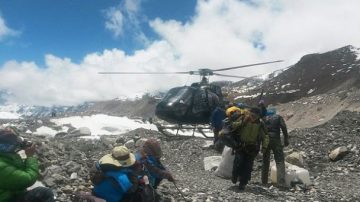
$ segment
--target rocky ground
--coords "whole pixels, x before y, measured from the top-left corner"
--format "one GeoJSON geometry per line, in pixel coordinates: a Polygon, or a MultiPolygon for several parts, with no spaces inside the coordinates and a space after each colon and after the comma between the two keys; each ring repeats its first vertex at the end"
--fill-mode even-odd
{"type": "MultiPolygon", "coordinates": [[[[92,186],[89,180],[88,171],[95,161],[110,151],[113,146],[126,143],[132,150],[136,150],[135,142],[142,137],[155,137],[161,139],[164,155],[163,162],[174,174],[177,181],[177,186],[183,193],[187,201],[354,201],[359,200],[360,196],[358,189],[360,185],[360,159],[359,155],[360,137],[360,112],[343,111],[324,124],[313,128],[305,129],[295,129],[290,134],[291,145],[286,151],[302,151],[305,163],[305,168],[309,170],[313,185],[305,188],[301,185],[285,191],[272,186],[264,186],[260,184],[261,156],[257,158],[254,167],[253,178],[245,191],[240,191],[230,181],[215,176],[213,171],[204,171],[203,157],[219,155],[216,151],[203,147],[206,140],[199,138],[187,138],[167,139],[156,131],[151,131],[143,129],[138,129],[125,134],[114,136],[104,136],[99,140],[94,140],[74,138],[54,138],[26,136],[31,140],[39,143],[39,150],[38,155],[41,162],[41,181],[47,186],[53,188],[56,193],[58,201],[71,201],[71,196],[78,191],[90,191],[92,186]],[[347,150],[346,155],[338,161],[329,161],[328,153],[339,146],[345,146],[347,150]]],[[[179,193],[174,184],[164,181],[158,190],[162,197],[163,201],[185,201],[179,193]]],[[[24,129],[34,127],[32,124],[40,124],[36,121],[23,123],[24,129]]],[[[46,120],[41,123],[46,124],[46,120]]]]}

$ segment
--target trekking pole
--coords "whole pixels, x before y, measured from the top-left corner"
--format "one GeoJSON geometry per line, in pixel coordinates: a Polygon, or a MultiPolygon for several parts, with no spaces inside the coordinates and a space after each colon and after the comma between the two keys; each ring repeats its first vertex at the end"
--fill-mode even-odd
{"type": "Polygon", "coordinates": [[[187,200],[180,189],[178,188],[175,182],[173,182],[174,185],[177,190],[185,201],[187,201],[187,200]]]}

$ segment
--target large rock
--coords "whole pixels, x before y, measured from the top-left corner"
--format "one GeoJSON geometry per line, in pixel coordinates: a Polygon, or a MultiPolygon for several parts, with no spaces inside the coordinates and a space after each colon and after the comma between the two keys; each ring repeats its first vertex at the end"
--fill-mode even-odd
{"type": "Polygon", "coordinates": [[[134,140],[130,140],[126,142],[125,145],[126,147],[130,149],[134,149],[135,147],[135,141],[134,140]]]}
{"type": "Polygon", "coordinates": [[[87,127],[80,127],[79,130],[79,134],[82,136],[90,136],[91,134],[91,132],[89,128],[87,127]]]}
{"type": "Polygon", "coordinates": [[[208,156],[210,157],[205,157],[204,160],[204,169],[207,171],[211,170],[215,170],[219,165],[221,161],[222,156],[208,156]]]}
{"type": "Polygon", "coordinates": [[[136,148],[141,148],[148,139],[146,138],[139,138],[141,139],[137,140],[135,144],[136,148]]]}
{"type": "Polygon", "coordinates": [[[285,161],[289,163],[300,167],[304,167],[304,160],[302,155],[301,152],[292,152],[292,153],[287,156],[286,155],[285,161]]]}
{"type": "Polygon", "coordinates": [[[212,140],[206,140],[202,146],[200,146],[204,149],[208,149],[214,144],[212,140]]]}
{"type": "Polygon", "coordinates": [[[329,157],[332,161],[336,161],[341,159],[349,152],[347,148],[345,146],[341,146],[330,152],[329,157]]]}
{"type": "MultiPolygon", "coordinates": [[[[311,183],[310,178],[309,171],[303,168],[298,167],[298,166],[287,163],[285,163],[285,184],[290,187],[291,186],[297,183],[303,184],[307,186],[312,184],[311,183]]],[[[271,182],[275,184],[277,183],[277,170],[275,162],[273,162],[275,161],[271,162],[271,170],[270,174],[271,182]]]]}
{"type": "Polygon", "coordinates": [[[89,128],[87,127],[81,127],[75,130],[71,131],[69,136],[72,137],[88,136],[91,136],[91,132],[89,128]]]}

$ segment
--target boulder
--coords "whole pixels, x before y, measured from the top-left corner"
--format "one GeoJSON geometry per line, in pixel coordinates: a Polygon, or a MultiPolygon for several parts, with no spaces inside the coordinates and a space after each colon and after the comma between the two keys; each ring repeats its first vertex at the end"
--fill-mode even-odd
{"type": "Polygon", "coordinates": [[[90,136],[91,136],[91,132],[89,128],[87,127],[81,127],[77,129],[76,129],[72,131],[71,131],[69,136],[72,137],[90,136]]]}
{"type": "Polygon", "coordinates": [[[302,154],[299,152],[292,152],[292,153],[287,156],[286,155],[285,161],[289,163],[300,167],[304,167],[304,160],[302,154]]]}
{"type": "Polygon", "coordinates": [[[124,144],[127,148],[131,149],[135,148],[135,141],[134,140],[130,140],[128,141],[124,144]]]}
{"type": "Polygon", "coordinates": [[[140,139],[136,141],[135,146],[137,148],[141,148],[148,139],[146,138],[140,138],[140,139]]]}
{"type": "Polygon", "coordinates": [[[208,156],[210,157],[205,157],[204,160],[204,169],[207,171],[211,170],[215,170],[219,165],[221,161],[222,157],[220,156],[208,156]]]}
{"type": "Polygon", "coordinates": [[[87,127],[80,127],[79,130],[80,135],[83,136],[90,136],[91,134],[91,132],[89,128],[87,127]]]}
{"type": "Polygon", "coordinates": [[[125,142],[125,138],[122,136],[120,136],[116,138],[115,142],[118,144],[124,144],[125,142]]]}
{"type": "Polygon", "coordinates": [[[204,144],[201,146],[203,149],[207,149],[211,148],[212,144],[213,146],[213,141],[211,140],[205,140],[204,144]]]}
{"type": "Polygon", "coordinates": [[[70,179],[73,179],[71,180],[76,179],[78,178],[78,176],[76,172],[73,172],[70,177],[70,179]]]}
{"type": "MultiPolygon", "coordinates": [[[[312,185],[311,184],[309,172],[309,171],[303,168],[298,167],[298,166],[287,163],[285,163],[285,168],[286,166],[285,173],[285,184],[289,187],[297,183],[303,184],[306,186],[312,185]]],[[[270,174],[271,182],[275,184],[277,183],[277,170],[275,162],[272,162],[271,165],[271,172],[270,174]]]]}
{"type": "Polygon", "coordinates": [[[38,187],[45,187],[45,186],[42,182],[38,181],[37,180],[34,184],[26,189],[28,191],[34,189],[38,187]]]}
{"type": "Polygon", "coordinates": [[[67,136],[69,134],[66,132],[58,132],[60,133],[56,133],[54,137],[57,138],[63,138],[67,136]]]}
{"type": "Polygon", "coordinates": [[[330,152],[329,157],[332,161],[336,161],[341,159],[349,152],[347,148],[344,146],[340,146],[342,147],[339,147],[330,152]]]}
{"type": "Polygon", "coordinates": [[[111,149],[112,147],[113,149],[113,145],[115,142],[116,141],[115,138],[111,138],[104,136],[100,136],[100,140],[106,147],[111,149]]]}

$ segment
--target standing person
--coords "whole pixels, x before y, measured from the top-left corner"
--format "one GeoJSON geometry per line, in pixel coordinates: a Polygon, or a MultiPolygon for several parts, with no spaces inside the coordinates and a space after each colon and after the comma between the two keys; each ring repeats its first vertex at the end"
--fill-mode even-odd
{"type": "Polygon", "coordinates": [[[260,149],[260,144],[263,152],[267,149],[269,138],[264,125],[260,119],[260,109],[256,108],[251,108],[249,112],[250,113],[246,113],[242,116],[234,117],[232,115],[232,120],[231,126],[236,132],[235,138],[237,146],[234,148],[235,154],[232,177],[232,181],[235,185],[240,180],[239,189],[243,191],[251,178],[251,174],[254,160],[260,149]]]}
{"type": "Polygon", "coordinates": [[[267,184],[268,180],[268,176],[270,163],[270,151],[273,151],[276,164],[277,172],[277,182],[279,186],[285,187],[285,167],[283,147],[280,136],[280,128],[282,132],[284,137],[284,145],[285,147],[289,145],[287,128],[284,120],[281,116],[276,114],[276,108],[268,108],[267,111],[267,115],[265,118],[265,122],[269,135],[269,146],[263,155],[262,179],[262,184],[267,184]]]}
{"type": "Polygon", "coordinates": [[[212,128],[214,135],[214,146],[216,150],[220,152],[223,150],[224,146],[219,139],[219,133],[220,131],[223,127],[223,121],[226,117],[225,110],[221,107],[217,106],[213,111],[210,117],[210,124],[212,128]]]}
{"type": "Polygon", "coordinates": [[[136,160],[134,154],[130,152],[128,148],[124,146],[118,146],[113,148],[111,153],[104,156],[95,164],[95,168],[91,169],[91,180],[94,184],[93,194],[97,197],[104,199],[108,202],[131,201],[137,202],[138,201],[146,201],[141,198],[140,190],[142,177],[141,174],[141,168],[140,164],[136,160]]]}
{"type": "Polygon", "coordinates": [[[267,113],[267,109],[265,103],[266,102],[262,99],[261,99],[258,104],[259,109],[260,107],[261,113],[261,117],[259,118],[264,118],[265,117],[267,113]]]}
{"type": "Polygon", "coordinates": [[[145,174],[149,177],[149,181],[151,186],[156,189],[157,187],[163,179],[166,179],[171,182],[174,182],[175,180],[171,173],[163,166],[160,160],[162,156],[162,152],[160,144],[156,139],[148,139],[144,144],[140,150],[136,153],[136,158],[143,166],[145,170],[145,174]]]}
{"type": "Polygon", "coordinates": [[[39,167],[38,160],[34,156],[36,149],[36,144],[26,144],[27,142],[20,138],[12,128],[0,129],[0,202],[54,202],[54,194],[50,189],[43,187],[39,187],[29,191],[25,190],[35,183],[39,176],[39,167]],[[24,161],[17,152],[23,149],[27,157],[24,161]]]}

